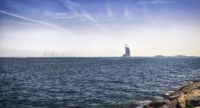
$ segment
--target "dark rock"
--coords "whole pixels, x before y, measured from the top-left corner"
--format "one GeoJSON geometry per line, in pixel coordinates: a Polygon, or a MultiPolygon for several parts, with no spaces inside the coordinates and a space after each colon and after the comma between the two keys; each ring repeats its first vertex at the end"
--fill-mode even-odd
{"type": "Polygon", "coordinates": [[[153,108],[151,107],[155,108],[158,108],[168,103],[165,102],[153,102],[149,103],[149,104],[144,106],[144,108],[153,108]]]}
{"type": "Polygon", "coordinates": [[[186,107],[190,107],[189,108],[200,106],[200,97],[196,98],[194,98],[186,101],[186,107]]]}
{"type": "Polygon", "coordinates": [[[166,107],[162,107],[165,108],[174,108],[177,104],[177,99],[174,99],[170,101],[164,106],[168,106],[166,107]]]}

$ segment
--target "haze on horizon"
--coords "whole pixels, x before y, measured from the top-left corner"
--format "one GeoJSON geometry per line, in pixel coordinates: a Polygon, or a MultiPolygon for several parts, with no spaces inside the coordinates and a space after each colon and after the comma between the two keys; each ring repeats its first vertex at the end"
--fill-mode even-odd
{"type": "Polygon", "coordinates": [[[165,55],[172,56],[177,55],[200,56],[200,0],[0,0],[0,56],[10,57],[11,56],[53,56],[87,56],[85,57],[94,56],[121,56],[124,52],[124,44],[127,43],[133,56],[142,56],[165,55]]]}

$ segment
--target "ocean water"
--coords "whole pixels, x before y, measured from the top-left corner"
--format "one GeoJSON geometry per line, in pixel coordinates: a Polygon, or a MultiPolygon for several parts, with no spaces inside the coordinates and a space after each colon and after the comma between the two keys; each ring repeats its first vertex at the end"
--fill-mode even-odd
{"type": "Polygon", "coordinates": [[[68,108],[74,107],[79,108],[110,108],[130,106],[137,108],[146,101],[151,100],[156,96],[161,96],[168,91],[175,90],[182,84],[195,80],[200,80],[200,58],[145,58],[139,57],[137,58],[126,58],[128,59],[120,58],[0,58],[0,107],[3,108],[9,107],[16,108],[36,108],[68,108]]]}

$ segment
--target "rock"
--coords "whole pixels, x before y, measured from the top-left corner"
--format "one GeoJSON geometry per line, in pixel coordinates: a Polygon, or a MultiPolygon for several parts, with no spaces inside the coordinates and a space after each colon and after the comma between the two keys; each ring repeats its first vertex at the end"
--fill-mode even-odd
{"type": "Polygon", "coordinates": [[[185,85],[186,86],[181,87],[178,91],[185,92],[192,91],[190,90],[200,89],[200,82],[193,82],[193,83],[185,85]]]}
{"type": "Polygon", "coordinates": [[[166,102],[162,101],[160,102],[152,102],[147,105],[144,106],[144,108],[158,108],[168,103],[166,102]]]}
{"type": "Polygon", "coordinates": [[[199,106],[199,108],[200,108],[200,98],[192,98],[194,99],[187,100],[186,103],[187,107],[192,107],[199,106]]]}
{"type": "Polygon", "coordinates": [[[163,97],[159,96],[155,96],[153,100],[154,101],[163,101],[165,99],[163,97]]]}
{"type": "Polygon", "coordinates": [[[148,105],[151,107],[161,107],[161,106],[166,104],[166,102],[153,102],[148,105]]]}
{"type": "Polygon", "coordinates": [[[200,105],[199,102],[200,104],[200,90],[191,90],[193,91],[189,91],[186,93],[184,94],[183,92],[178,98],[178,107],[182,108],[186,108],[187,106],[191,106],[195,107],[200,105]]]}
{"type": "Polygon", "coordinates": [[[171,94],[170,94],[168,98],[169,98],[169,100],[177,99],[182,93],[185,93],[192,90],[199,89],[200,89],[200,82],[195,82],[188,84],[182,87],[177,91],[171,94]]]}
{"type": "Polygon", "coordinates": [[[160,98],[157,98],[157,100],[150,103],[144,106],[144,108],[200,108],[200,83],[199,81],[195,81],[195,82],[188,84],[182,87],[178,90],[173,93],[170,94],[167,98],[168,100],[160,98]]]}
{"type": "Polygon", "coordinates": [[[177,104],[177,99],[174,99],[170,101],[164,106],[168,106],[166,107],[162,107],[165,108],[174,108],[177,104]]]}
{"type": "Polygon", "coordinates": [[[176,91],[167,91],[164,95],[164,96],[168,96],[176,91]]]}

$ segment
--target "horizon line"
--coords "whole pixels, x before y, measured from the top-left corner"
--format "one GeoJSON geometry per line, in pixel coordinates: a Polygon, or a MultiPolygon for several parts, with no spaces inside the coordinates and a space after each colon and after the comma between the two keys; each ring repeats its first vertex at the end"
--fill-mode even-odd
{"type": "Polygon", "coordinates": [[[177,58],[192,57],[200,57],[200,56],[196,56],[190,55],[191,56],[187,55],[174,55],[170,56],[164,55],[155,55],[153,56],[132,56],[128,57],[118,56],[0,56],[0,58],[135,58],[144,57],[148,57],[163,58],[167,58],[170,57],[168,58],[173,57],[177,58]]]}

